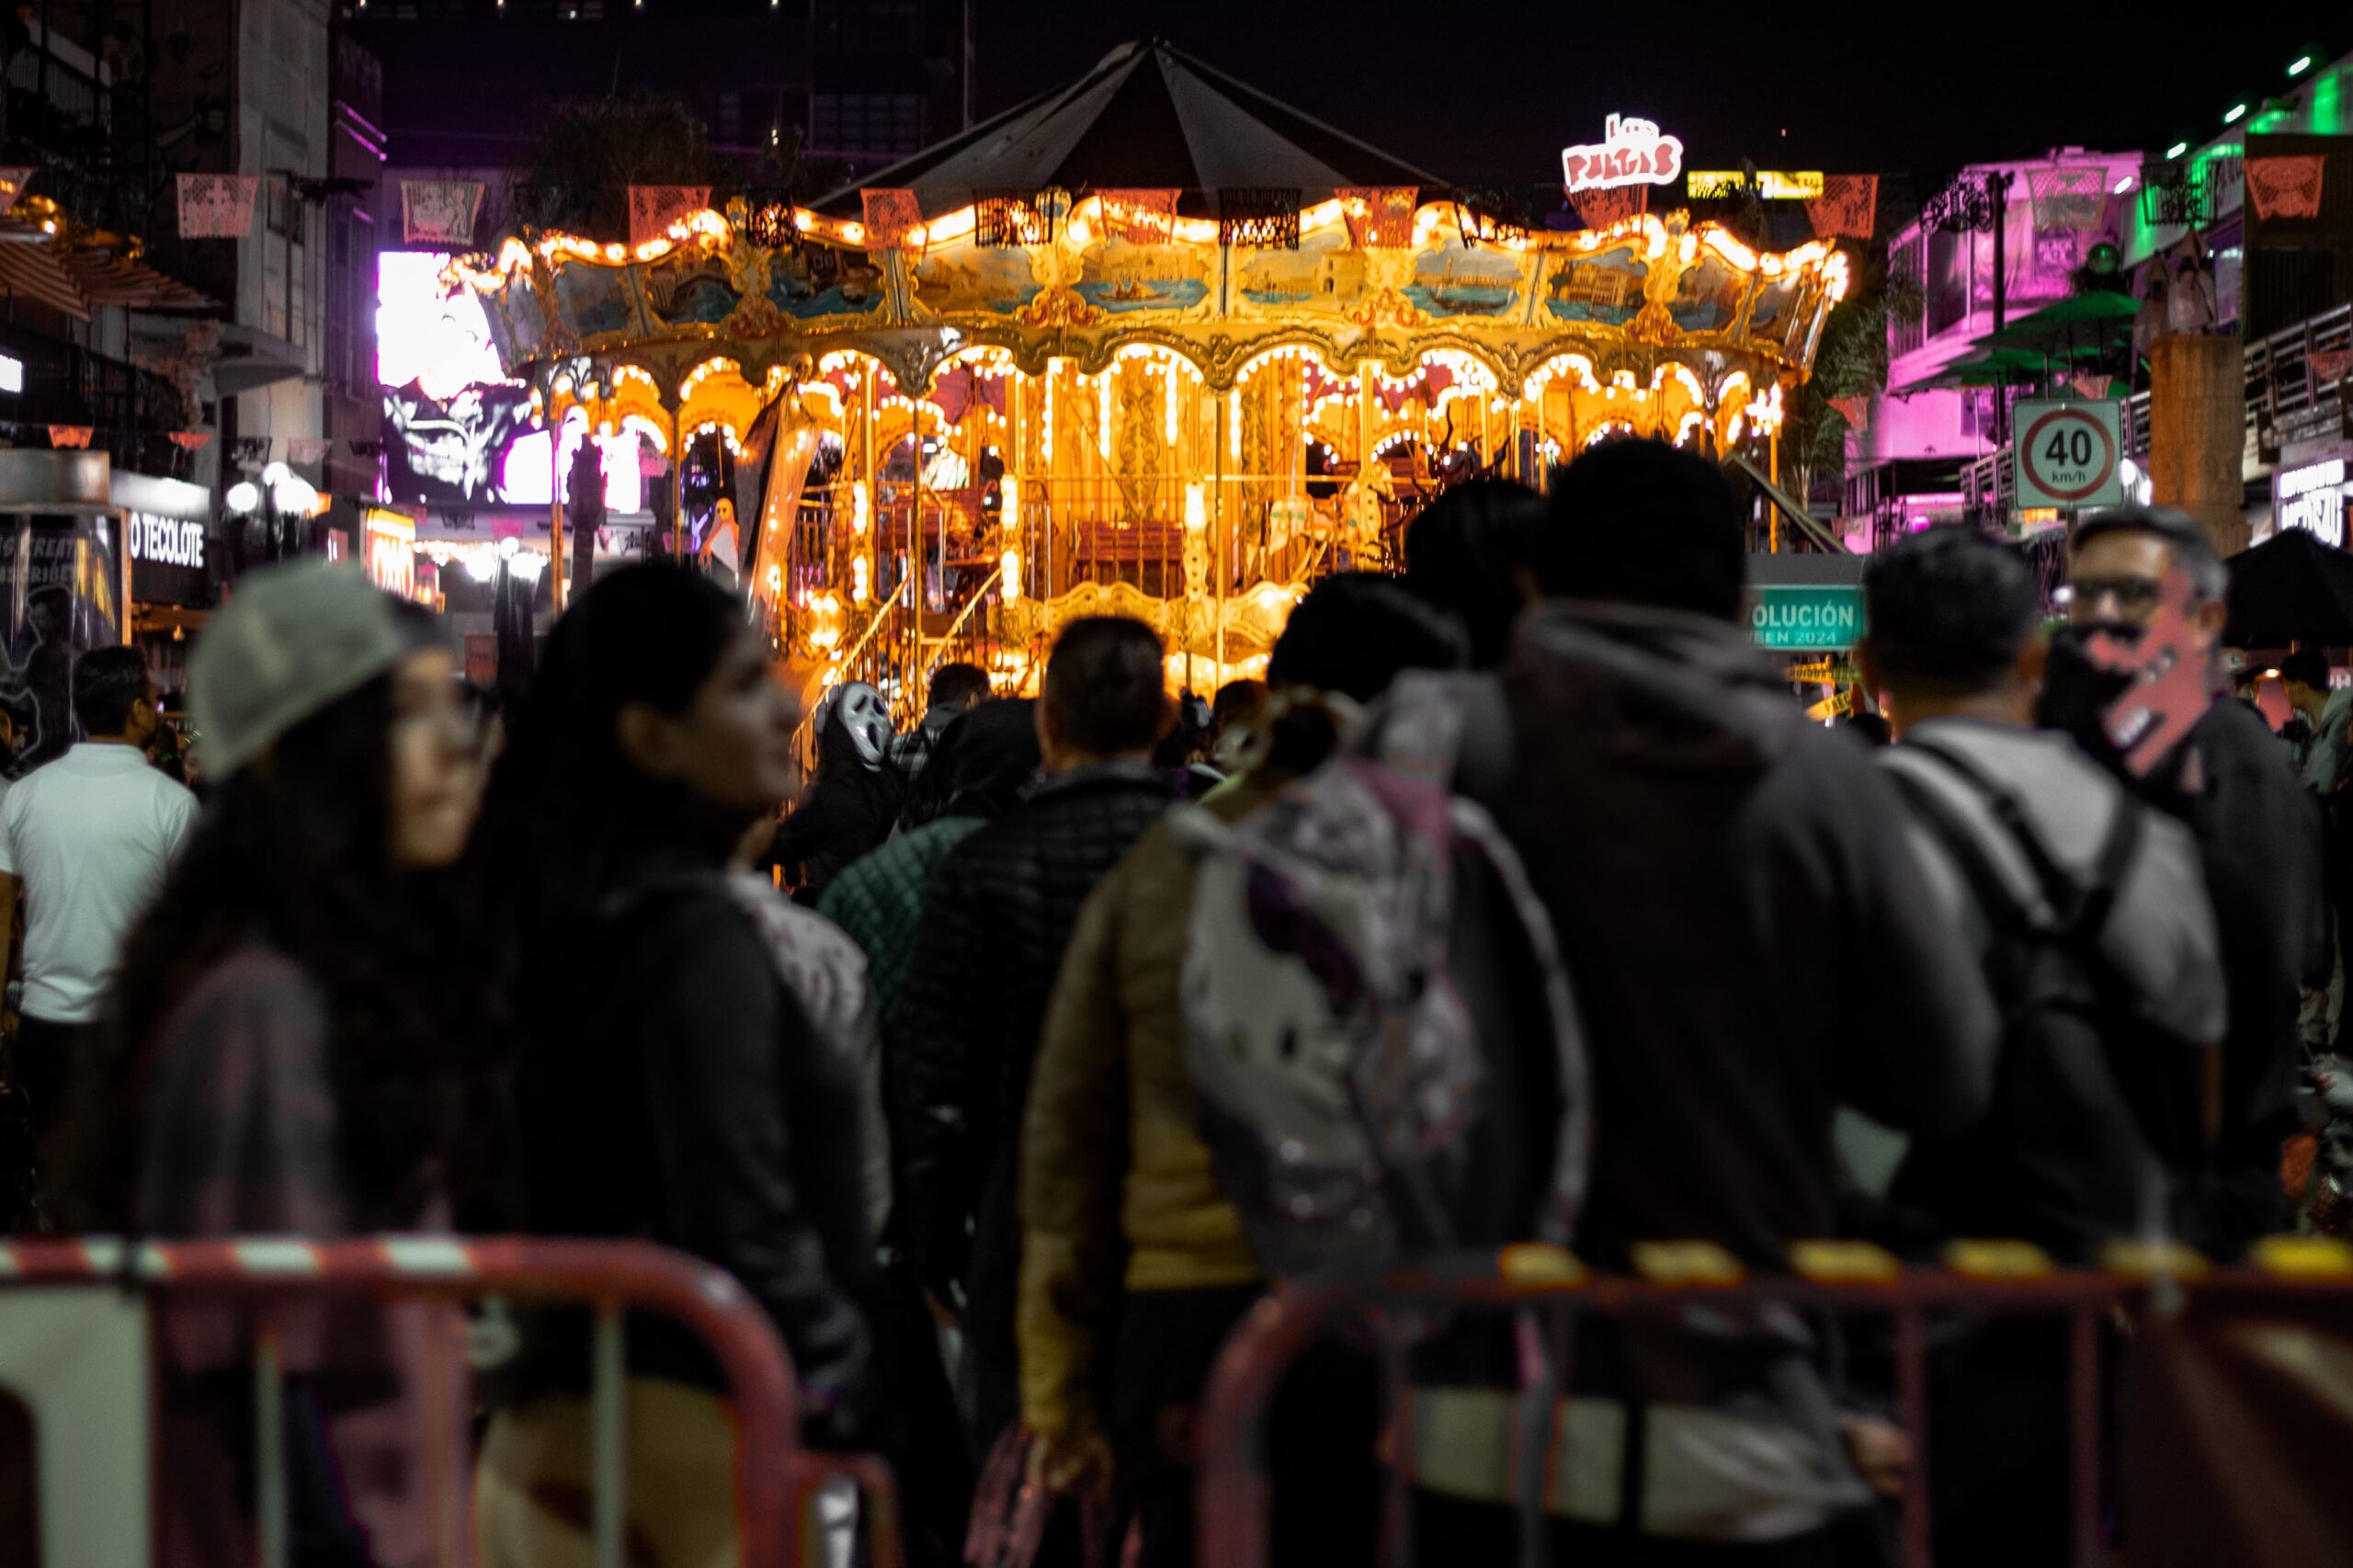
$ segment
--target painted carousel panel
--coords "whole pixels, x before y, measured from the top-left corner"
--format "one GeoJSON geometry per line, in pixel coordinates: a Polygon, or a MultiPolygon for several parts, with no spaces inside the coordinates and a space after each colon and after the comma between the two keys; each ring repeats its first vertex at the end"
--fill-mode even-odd
{"type": "Polygon", "coordinates": [[[767,300],[785,314],[802,321],[836,316],[867,316],[881,311],[887,300],[881,268],[866,252],[838,249],[829,245],[809,244],[792,250],[779,250],[771,257],[767,300]]]}
{"type": "Polygon", "coordinates": [[[1433,317],[1458,316],[1505,318],[1516,313],[1527,269],[1522,255],[1516,252],[1441,240],[1417,253],[1412,280],[1402,291],[1418,308],[1433,317]]]}
{"type": "Polygon", "coordinates": [[[1270,247],[1236,254],[1236,314],[1256,317],[1302,312],[1346,313],[1365,296],[1371,270],[1368,254],[1349,246],[1344,228],[1334,227],[1302,236],[1297,248],[1270,247]]]}
{"type": "Polygon", "coordinates": [[[1563,256],[1550,265],[1544,307],[1554,321],[1624,327],[1632,321],[1642,308],[1651,267],[1640,240],[1630,240],[1586,254],[1563,256]]]}
{"type": "Polygon", "coordinates": [[[1727,331],[1735,322],[1752,277],[1737,268],[1711,250],[1698,256],[1678,279],[1667,310],[1676,326],[1684,333],[1699,334],[1727,331]]]}
{"type": "Polygon", "coordinates": [[[640,328],[631,282],[625,267],[574,264],[562,266],[557,272],[554,296],[559,318],[577,341],[634,332],[640,328]]]}
{"type": "Polygon", "coordinates": [[[1170,244],[1137,244],[1113,236],[1088,249],[1074,290],[1092,307],[1110,314],[1194,311],[1211,299],[1211,259],[1209,253],[1191,246],[1170,244]]]}
{"type": "Polygon", "coordinates": [[[1043,290],[1031,264],[1029,250],[1023,248],[985,248],[972,244],[961,244],[923,256],[913,267],[916,299],[924,307],[941,316],[1009,315],[1029,305],[1043,290]]]}

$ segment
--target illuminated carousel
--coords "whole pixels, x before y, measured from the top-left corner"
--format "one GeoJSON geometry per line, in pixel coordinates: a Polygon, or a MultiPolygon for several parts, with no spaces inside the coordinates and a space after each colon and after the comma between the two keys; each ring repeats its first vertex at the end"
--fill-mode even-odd
{"type": "Polygon", "coordinates": [[[537,418],[638,434],[665,454],[712,439],[737,449],[768,418],[758,518],[745,531],[744,580],[788,653],[817,680],[870,679],[912,709],[925,671],[951,657],[984,664],[1006,689],[1024,689],[1052,631],[1074,616],[1113,612],[1150,620],[1167,637],[1174,676],[1197,690],[1259,667],[1291,604],[1322,572],[1394,562],[1405,518],[1448,482],[1485,472],[1540,481],[1548,465],[1616,435],[1656,437],[1715,454],[1776,438],[1785,393],[1808,370],[1827,309],[1845,292],[1847,260],[1827,244],[1759,256],[1717,227],[1640,212],[1582,233],[1525,232],[1437,194],[1439,182],[1162,45],[1128,45],[1079,83],[1009,112],[811,209],[697,210],[636,246],[531,233],[455,272],[480,295],[509,373],[530,379],[537,418]]]}

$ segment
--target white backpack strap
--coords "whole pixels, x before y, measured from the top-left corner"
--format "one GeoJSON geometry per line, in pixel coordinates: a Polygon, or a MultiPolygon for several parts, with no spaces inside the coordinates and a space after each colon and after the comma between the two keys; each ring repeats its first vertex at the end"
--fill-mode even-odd
{"type": "Polygon", "coordinates": [[[1234,842],[1232,827],[1214,813],[1198,803],[1181,802],[1171,807],[1165,817],[1173,839],[1180,848],[1196,858],[1228,848],[1234,842]]]}
{"type": "Polygon", "coordinates": [[[1493,675],[1429,671],[1403,672],[1392,686],[1377,726],[1376,755],[1387,767],[1486,802],[1494,801],[1509,778],[1513,746],[1510,719],[1499,681],[1493,675]]]}

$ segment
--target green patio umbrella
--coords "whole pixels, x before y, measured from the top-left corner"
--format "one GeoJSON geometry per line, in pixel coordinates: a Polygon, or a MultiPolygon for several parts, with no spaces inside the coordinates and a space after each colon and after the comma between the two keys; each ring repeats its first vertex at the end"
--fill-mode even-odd
{"type": "Polygon", "coordinates": [[[2097,349],[2104,341],[2120,342],[2127,339],[2143,305],[2128,294],[2111,290],[2099,290],[2064,298],[1975,340],[1978,346],[2042,351],[2071,350],[2083,344],[2097,349]]]}
{"type": "Polygon", "coordinates": [[[2094,358],[2096,349],[2061,349],[2049,354],[2011,347],[1993,347],[1949,363],[1934,374],[1900,389],[1904,393],[1933,390],[1970,387],[2020,385],[2045,380],[2052,373],[2054,363],[2094,358]]]}

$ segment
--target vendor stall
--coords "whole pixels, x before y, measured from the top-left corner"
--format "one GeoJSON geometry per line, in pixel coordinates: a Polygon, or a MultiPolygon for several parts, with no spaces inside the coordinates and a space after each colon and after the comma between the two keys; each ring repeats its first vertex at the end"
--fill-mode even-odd
{"type": "MultiPolygon", "coordinates": [[[[1393,562],[1404,520],[1446,483],[1484,472],[1539,479],[1546,466],[1615,435],[1652,436],[1714,453],[1771,440],[1847,276],[1847,259],[1827,243],[1761,256],[1719,227],[1635,210],[1597,230],[1531,233],[1440,189],[1436,180],[1160,44],[1125,46],[1080,82],[1006,114],[809,210],[730,201],[628,244],[530,233],[451,271],[481,297],[508,373],[529,380],[534,419],[640,434],[673,460],[699,439],[765,451],[766,479],[737,562],[788,650],[837,677],[873,680],[911,710],[925,670],[949,657],[978,660],[1019,688],[1055,627],[1081,613],[1131,614],[1158,625],[1195,689],[1257,667],[1292,603],[1319,573],[1393,562]]],[[[679,514],[682,550],[708,549],[695,518],[679,514]]]]}

